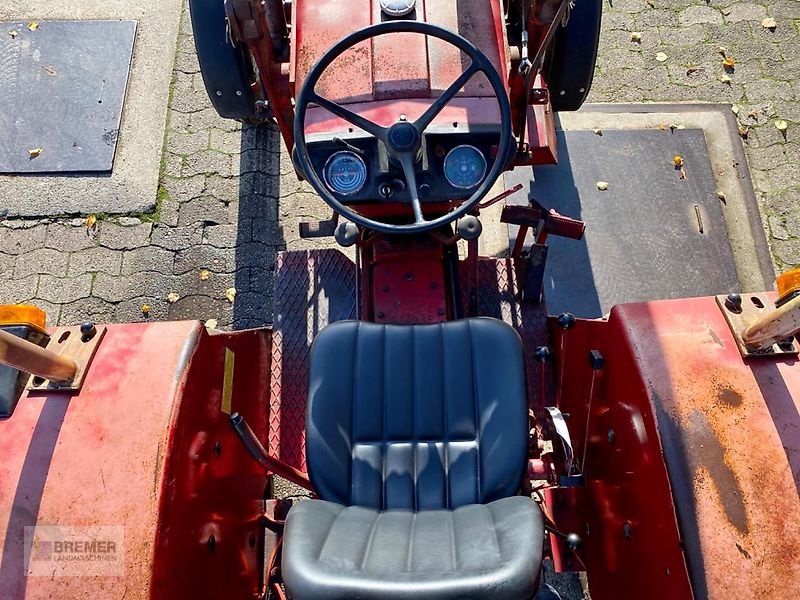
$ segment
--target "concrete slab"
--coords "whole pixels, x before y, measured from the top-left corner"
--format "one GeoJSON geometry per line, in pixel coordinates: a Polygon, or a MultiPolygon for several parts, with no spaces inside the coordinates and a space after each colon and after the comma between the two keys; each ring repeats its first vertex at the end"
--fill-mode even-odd
{"type": "Polygon", "coordinates": [[[108,213],[119,214],[149,212],[155,208],[158,185],[167,109],[182,4],[181,0],[144,0],[134,3],[122,3],[111,0],[68,0],[56,3],[45,0],[8,0],[0,5],[0,21],[99,19],[139,21],[126,101],[121,123],[114,169],[112,175],[32,176],[0,176],[1,217],[39,217],[66,214],[108,213]]]}
{"type": "MultiPolygon", "coordinates": [[[[591,136],[591,130],[600,129],[609,134],[617,130],[650,130],[671,137],[669,125],[682,127],[676,133],[681,134],[693,129],[702,131],[710,163],[701,168],[705,179],[702,192],[703,198],[698,197],[697,203],[705,213],[709,200],[720,205],[714,211],[721,210],[724,220],[724,227],[732,249],[736,274],[741,290],[748,291],[771,289],[773,282],[774,274],[734,115],[726,105],[588,105],[576,113],[560,114],[560,129],[567,132],[585,131],[591,136]],[[717,197],[717,192],[724,194],[724,202],[717,197]]],[[[596,172],[593,177],[611,182],[623,176],[623,168],[613,169],[614,161],[609,161],[609,170],[601,176],[596,172]]],[[[616,286],[616,296],[611,299],[612,303],[655,298],[617,298],[625,286],[616,286]]],[[[585,268],[592,269],[591,264],[602,264],[604,256],[587,256],[585,268]]],[[[592,166],[570,163],[569,168],[576,173],[584,171],[592,166]]],[[[629,159],[634,173],[641,165],[634,164],[643,158],[632,153],[629,159]]],[[[515,180],[527,178],[517,171],[507,178],[507,188],[515,180]]],[[[544,202],[572,217],[569,207],[544,202]]],[[[525,202],[526,187],[518,197],[509,199],[511,203],[525,202]]],[[[644,194],[652,182],[639,181],[632,184],[640,185],[644,194]]],[[[537,171],[544,184],[546,168],[541,168],[537,171]]],[[[694,167],[696,177],[698,167],[696,159],[688,172],[694,167]]],[[[665,165],[670,172],[671,152],[665,165]]],[[[590,232],[593,224],[589,219],[587,226],[590,232]]],[[[709,263],[706,268],[714,270],[715,266],[709,263]]],[[[556,276],[563,281],[563,273],[556,276]]],[[[620,273],[620,278],[625,279],[625,273],[620,273]]],[[[684,183],[694,183],[694,178],[684,183]]],[[[557,245],[560,239],[550,243],[557,245]]],[[[604,137],[610,141],[611,134],[604,137]]],[[[701,194],[692,188],[693,193],[701,194]]]]}

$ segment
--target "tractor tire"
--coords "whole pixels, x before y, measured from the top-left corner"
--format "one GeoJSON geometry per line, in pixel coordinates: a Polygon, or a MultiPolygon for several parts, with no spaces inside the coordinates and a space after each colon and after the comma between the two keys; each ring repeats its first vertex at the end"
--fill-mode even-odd
{"type": "Polygon", "coordinates": [[[603,0],[576,0],[575,5],[571,12],[567,26],[557,30],[546,71],[548,85],[553,110],[557,112],[579,110],[589,92],[593,81],[600,35],[603,0]]]}
{"type": "Polygon", "coordinates": [[[204,83],[213,107],[221,117],[251,122],[263,121],[263,115],[257,114],[256,103],[251,87],[253,72],[245,48],[235,47],[229,41],[224,4],[224,0],[189,0],[190,14],[198,59],[204,83]]]}

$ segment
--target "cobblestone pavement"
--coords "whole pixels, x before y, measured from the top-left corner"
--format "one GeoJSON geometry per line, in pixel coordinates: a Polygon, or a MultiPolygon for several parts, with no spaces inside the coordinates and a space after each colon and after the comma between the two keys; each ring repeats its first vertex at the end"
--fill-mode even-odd
{"type": "MultiPolygon", "coordinates": [[[[33,302],[48,310],[51,323],[71,324],[87,319],[99,321],[138,321],[146,319],[215,319],[221,327],[254,327],[271,321],[273,264],[277,250],[312,244],[297,237],[298,221],[328,217],[326,206],[297,181],[277,133],[266,127],[244,127],[217,117],[206,96],[193,47],[187,12],[183,14],[178,44],[157,214],[108,219],[100,215],[94,232],[87,231],[85,217],[39,221],[9,220],[0,223],[0,303],[33,302]],[[231,287],[238,293],[232,303],[225,296],[231,287]]],[[[778,271],[800,264],[800,31],[800,1],[778,0],[763,4],[717,0],[616,0],[606,7],[597,73],[590,101],[601,102],[701,101],[737,104],[742,125],[747,128],[746,149],[778,271]],[[720,46],[736,61],[727,83],[720,80],[724,72],[720,46]],[[776,19],[774,32],[761,26],[766,15],[776,19]],[[787,120],[788,130],[782,134],[775,125],[776,120],[787,120]]]]}

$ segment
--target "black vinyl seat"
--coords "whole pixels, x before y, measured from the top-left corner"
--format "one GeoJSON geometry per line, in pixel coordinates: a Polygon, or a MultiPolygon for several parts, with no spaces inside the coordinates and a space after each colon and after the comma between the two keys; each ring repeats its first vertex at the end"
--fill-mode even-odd
{"type": "Polygon", "coordinates": [[[311,351],[306,444],[309,475],[321,499],[302,501],[290,510],[285,528],[282,568],[286,589],[294,600],[343,599],[525,599],[534,596],[541,563],[543,520],[539,508],[527,497],[516,495],[526,463],[528,429],[521,342],[513,329],[498,320],[478,318],[433,325],[397,326],[351,321],[331,324],[317,336],[311,351]]]}

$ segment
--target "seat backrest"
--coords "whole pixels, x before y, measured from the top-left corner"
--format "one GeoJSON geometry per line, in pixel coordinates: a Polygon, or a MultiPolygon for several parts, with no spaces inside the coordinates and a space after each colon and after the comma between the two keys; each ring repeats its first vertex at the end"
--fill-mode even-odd
{"type": "Polygon", "coordinates": [[[356,321],[337,322],[323,329],[311,348],[306,444],[308,472],[320,498],[344,504],[386,509],[403,508],[417,510],[455,507],[476,503],[485,503],[517,493],[526,461],[528,425],[521,340],[514,329],[500,321],[483,317],[431,325],[398,326],[356,321]]]}

